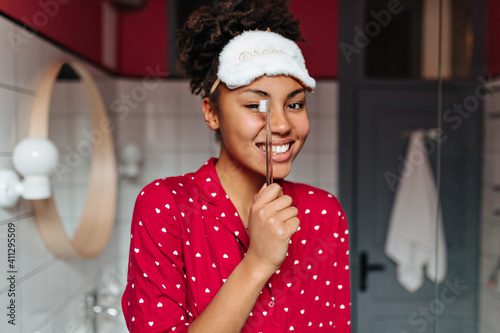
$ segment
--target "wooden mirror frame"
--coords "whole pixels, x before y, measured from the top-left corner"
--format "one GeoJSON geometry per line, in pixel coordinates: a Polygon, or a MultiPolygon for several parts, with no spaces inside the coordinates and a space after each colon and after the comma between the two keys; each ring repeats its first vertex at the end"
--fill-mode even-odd
{"type": "Polygon", "coordinates": [[[92,143],[93,145],[87,195],[83,213],[73,238],[68,237],[65,231],[57,209],[53,195],[48,199],[32,201],[37,226],[46,245],[56,256],[67,259],[88,258],[96,257],[103,252],[109,241],[114,225],[117,196],[117,169],[115,152],[110,121],[107,116],[105,106],[97,85],[88,70],[81,64],[75,61],[65,61],[53,65],[44,76],[35,97],[29,127],[28,136],[48,138],[49,117],[50,105],[53,89],[59,73],[64,64],[69,64],[79,76],[85,87],[92,112],[92,122],[94,131],[99,131],[102,137],[98,144],[92,143]]]}

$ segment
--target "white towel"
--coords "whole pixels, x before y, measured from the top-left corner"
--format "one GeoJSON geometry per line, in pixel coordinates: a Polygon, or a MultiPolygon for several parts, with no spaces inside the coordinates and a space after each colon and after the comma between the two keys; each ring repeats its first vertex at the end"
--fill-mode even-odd
{"type": "Polygon", "coordinates": [[[447,266],[447,256],[445,238],[442,222],[441,209],[438,213],[438,196],[436,186],[424,141],[426,132],[422,130],[415,130],[411,135],[403,172],[397,188],[385,246],[385,254],[397,264],[397,277],[400,284],[410,292],[414,292],[420,288],[423,283],[423,270],[425,266],[428,279],[438,284],[445,278],[447,266]],[[438,234],[436,240],[436,229],[438,234]]]}

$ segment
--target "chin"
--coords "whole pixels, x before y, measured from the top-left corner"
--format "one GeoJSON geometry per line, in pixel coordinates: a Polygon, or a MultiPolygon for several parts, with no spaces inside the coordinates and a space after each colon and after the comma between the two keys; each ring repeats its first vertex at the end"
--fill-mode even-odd
{"type": "Polygon", "coordinates": [[[281,166],[274,164],[273,167],[273,178],[276,179],[283,179],[288,176],[291,171],[291,165],[287,165],[281,166]]]}

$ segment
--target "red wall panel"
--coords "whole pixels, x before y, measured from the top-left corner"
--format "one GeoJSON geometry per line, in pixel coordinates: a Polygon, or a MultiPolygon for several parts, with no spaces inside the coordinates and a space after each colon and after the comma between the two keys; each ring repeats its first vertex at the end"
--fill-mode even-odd
{"type": "Polygon", "coordinates": [[[500,75],[500,30],[497,25],[499,25],[500,19],[500,0],[488,0],[487,17],[487,37],[486,41],[487,49],[487,53],[486,60],[487,64],[486,68],[487,70],[487,75],[500,75]]]}
{"type": "MultiPolygon", "coordinates": [[[[101,63],[101,1],[61,0],[0,0],[0,11],[40,33],[97,63],[101,63]]],[[[119,12],[119,18],[117,56],[119,74],[139,76],[150,75],[152,70],[159,75],[165,75],[168,61],[167,42],[167,0],[149,0],[145,8],[137,12],[119,12]]],[[[310,74],[317,78],[334,78],[338,76],[338,0],[317,0],[312,3],[301,0],[289,0],[290,9],[295,16],[300,19],[301,29],[307,43],[299,43],[305,57],[310,74]]],[[[488,0],[487,21],[487,74],[500,75],[500,30],[496,27],[500,19],[500,0],[488,0]]]]}
{"type": "Polygon", "coordinates": [[[167,1],[150,0],[142,10],[135,12],[122,12],[120,16],[118,44],[118,70],[120,74],[137,76],[154,75],[151,71],[152,68],[156,76],[165,76],[168,61],[167,52],[167,1]]]}
{"type": "Polygon", "coordinates": [[[101,63],[101,1],[61,0],[0,0],[0,10],[9,16],[27,26],[74,51],[95,62],[101,63]]]}
{"type": "Polygon", "coordinates": [[[338,0],[317,0],[313,1],[293,0],[289,0],[290,11],[300,20],[300,25],[303,37],[306,39],[307,43],[299,43],[305,58],[307,67],[310,75],[316,78],[336,78],[338,75],[338,54],[339,50],[338,23],[339,17],[338,0]]]}

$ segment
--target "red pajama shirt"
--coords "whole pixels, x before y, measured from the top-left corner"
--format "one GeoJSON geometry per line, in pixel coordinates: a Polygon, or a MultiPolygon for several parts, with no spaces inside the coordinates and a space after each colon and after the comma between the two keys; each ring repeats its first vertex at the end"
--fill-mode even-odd
{"type": "MultiPolygon", "coordinates": [[[[129,260],[128,283],[122,299],[122,305],[129,332],[187,332],[189,324],[204,310],[246,253],[249,245],[249,237],[234,206],[222,187],[215,169],[216,159],[211,159],[196,172],[177,177],[159,179],[146,186],[138,196],[133,214],[129,260]]],[[[338,200],[327,192],[307,185],[278,180],[285,194],[292,197],[293,205],[299,210],[300,228],[291,238],[287,255],[279,270],[272,275],[263,289],[241,332],[350,332],[350,296],[348,235],[347,222],[338,200]]]]}

